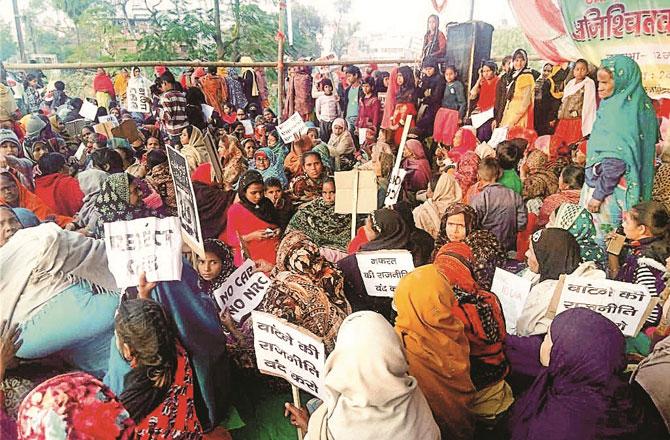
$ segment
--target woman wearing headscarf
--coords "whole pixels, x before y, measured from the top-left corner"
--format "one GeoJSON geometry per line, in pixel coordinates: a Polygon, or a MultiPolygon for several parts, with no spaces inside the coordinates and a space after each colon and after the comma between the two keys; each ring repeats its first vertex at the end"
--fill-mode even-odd
{"type": "Polygon", "coordinates": [[[435,259],[434,265],[447,280],[453,290],[456,300],[455,306],[452,310],[454,314],[464,325],[464,330],[470,345],[470,376],[477,392],[472,410],[483,423],[493,425],[498,417],[506,411],[513,402],[512,391],[504,380],[509,371],[509,364],[503,352],[503,342],[506,336],[505,322],[500,302],[495,295],[480,288],[473,277],[472,270],[474,260],[472,252],[466,243],[452,242],[442,246],[435,259]]]}
{"type": "Polygon", "coordinates": [[[80,172],[77,176],[78,183],[83,195],[83,205],[74,217],[74,220],[77,225],[85,229],[87,234],[93,234],[97,225],[98,214],[95,208],[95,203],[102,185],[109,175],[107,172],[92,167],[91,169],[80,172]]]}
{"type": "Polygon", "coordinates": [[[393,67],[388,78],[388,85],[386,93],[386,98],[383,111],[382,120],[380,127],[383,130],[387,130],[391,129],[392,124],[391,120],[394,114],[399,86],[397,82],[397,78],[399,73],[399,67],[393,67]]]}
{"type": "Polygon", "coordinates": [[[235,256],[235,265],[239,267],[247,257],[257,262],[262,260],[273,265],[276,259],[276,248],[279,242],[278,216],[272,202],[264,196],[264,184],[262,175],[257,170],[248,170],[240,179],[238,190],[239,202],[235,202],[227,211],[227,221],[225,229],[220,238],[234,250],[235,256]],[[242,252],[243,247],[247,255],[243,257],[242,252]]]}
{"type": "MultiPolygon", "coordinates": [[[[535,274],[539,275],[537,282],[531,290],[516,323],[515,334],[521,336],[537,335],[547,333],[552,320],[546,317],[553,295],[561,275],[567,275],[598,279],[605,279],[605,273],[597,268],[596,264],[592,261],[582,263],[581,248],[573,235],[564,229],[554,228],[546,228],[538,231],[531,236],[530,245],[526,255],[529,270],[535,274]]],[[[512,334],[512,329],[507,330],[512,334]]]]}
{"type": "Polygon", "coordinates": [[[441,173],[434,188],[429,188],[427,195],[427,201],[422,204],[413,210],[414,221],[416,226],[428,232],[434,239],[438,237],[442,218],[448,207],[454,203],[461,201],[462,197],[462,191],[452,173],[441,173]]]}
{"type": "Polygon", "coordinates": [[[641,424],[640,438],[666,438],[670,433],[670,395],[668,391],[666,380],[670,372],[670,337],[667,337],[656,344],[652,352],[643,360],[639,364],[631,376],[630,381],[640,398],[640,404],[644,409],[645,417],[641,424]]]}
{"type": "Polygon", "coordinates": [[[587,207],[593,215],[600,242],[606,234],[620,226],[622,218],[622,211],[628,210],[641,201],[650,200],[654,173],[655,145],[658,138],[658,122],[650,100],[643,87],[640,69],[636,62],[622,54],[602,60],[602,66],[598,71],[598,92],[601,100],[587,148],[586,177],[586,184],[583,189],[580,204],[587,207]]]}
{"type": "MultiPolygon", "coordinates": [[[[405,122],[407,116],[412,114],[412,120],[409,127],[413,129],[416,125],[417,108],[416,110],[416,82],[412,69],[408,66],[400,66],[398,70],[395,83],[395,86],[389,85],[389,95],[394,88],[395,90],[395,106],[392,110],[389,129],[394,130],[394,141],[395,145],[400,145],[405,122]]],[[[389,105],[388,100],[385,105],[389,105]]]]}
{"type": "Polygon", "coordinates": [[[42,221],[51,220],[55,221],[58,225],[64,228],[72,228],[73,221],[72,217],[57,214],[41,199],[36,195],[31,192],[24,186],[19,181],[15,176],[8,172],[0,172],[0,204],[8,205],[13,208],[25,208],[31,211],[42,221]]]}
{"type": "Polygon", "coordinates": [[[410,192],[416,192],[427,188],[431,177],[431,171],[430,164],[426,157],[424,148],[421,142],[415,139],[411,139],[407,141],[403,150],[403,159],[400,166],[408,172],[403,181],[403,185],[406,190],[410,192]]]}
{"type": "Polygon", "coordinates": [[[183,129],[180,135],[181,153],[186,157],[189,169],[189,173],[191,173],[200,165],[209,161],[209,157],[205,143],[205,139],[201,130],[193,125],[190,125],[183,129]]]}
{"type": "Polygon", "coordinates": [[[534,124],[533,118],[534,78],[532,72],[528,67],[528,57],[526,51],[522,49],[517,49],[512,56],[513,70],[511,74],[511,80],[507,86],[506,99],[507,103],[499,126],[531,128],[532,130],[534,124]]]}
{"type": "Polygon", "coordinates": [[[470,348],[463,324],[454,314],[452,310],[456,305],[455,295],[447,279],[439,272],[437,267],[431,264],[416,269],[401,279],[395,291],[393,302],[398,315],[395,321],[395,328],[405,349],[409,366],[409,373],[417,379],[418,384],[428,401],[443,438],[452,439],[472,439],[474,431],[474,417],[471,410],[476,391],[470,377],[470,348]]]}
{"type": "Polygon", "coordinates": [[[508,425],[513,440],[542,438],[547,440],[615,438],[637,438],[636,433],[638,421],[622,376],[626,365],[624,336],[616,325],[604,316],[585,308],[572,308],[557,315],[543,341],[539,337],[525,338],[508,336],[505,342],[507,354],[512,366],[512,371],[522,372],[534,378],[529,390],[520,397],[512,407],[508,425]]]}
{"type": "Polygon", "coordinates": [[[351,168],[355,162],[353,155],[355,151],[355,147],[353,139],[347,127],[347,122],[342,118],[336,118],[332,124],[332,133],[328,143],[328,148],[331,159],[334,163],[335,168],[334,171],[343,171],[351,169],[351,168]]]}
{"type": "Polygon", "coordinates": [[[127,68],[124,67],[114,75],[113,84],[115,94],[118,98],[119,103],[125,103],[129,79],[130,76],[127,68]]]}
{"type": "Polygon", "coordinates": [[[479,156],[476,152],[470,151],[462,155],[457,163],[455,174],[455,178],[461,189],[464,203],[468,203],[467,195],[470,188],[478,182],[478,169],[480,161],[481,161],[479,156]]]}
{"type": "MultiPolygon", "coordinates": [[[[497,66],[494,61],[490,60],[484,62],[479,72],[478,80],[471,90],[470,95],[471,100],[477,99],[475,107],[474,113],[483,113],[491,110],[495,108],[496,90],[500,79],[497,75],[497,66]]],[[[491,118],[477,129],[476,137],[483,142],[488,142],[492,134],[492,124],[495,118],[491,118]]]]}
{"type": "Polygon", "coordinates": [[[186,437],[200,438],[203,429],[195,410],[196,403],[195,376],[188,354],[177,337],[176,332],[161,304],[150,299],[138,298],[121,302],[114,318],[116,342],[121,355],[130,364],[131,370],[124,377],[124,389],[119,398],[136,424],[134,439],[147,440],[158,438],[169,438],[175,431],[186,437]]]}
{"type": "MultiPolygon", "coordinates": [[[[409,367],[398,336],[382,316],[373,312],[363,311],[348,316],[340,326],[334,351],[328,356],[324,373],[325,398],[323,403],[309,418],[308,424],[301,426],[306,433],[305,440],[321,440],[354,438],[362,440],[373,440],[379,437],[379,432],[386,432],[394,438],[436,440],[441,437],[427,402],[416,381],[408,372],[409,367]],[[374,377],[370,376],[370,371],[375,371],[374,377]]],[[[286,404],[288,410],[294,415],[300,413],[292,404],[286,404]]]]}
{"type": "Polygon", "coordinates": [[[312,83],[311,68],[307,66],[294,68],[293,74],[289,74],[286,89],[286,100],[284,108],[284,121],[297,111],[306,122],[314,109],[314,100],[311,95],[312,83]]]}
{"type": "Polygon", "coordinates": [[[159,194],[168,216],[176,216],[178,212],[174,184],[170,170],[167,156],[165,152],[161,150],[153,150],[148,153],[145,167],[147,171],[145,181],[155,192],[159,194]]]}
{"type": "Polygon", "coordinates": [[[283,166],[288,175],[288,180],[302,173],[302,166],[301,162],[302,154],[312,149],[312,140],[309,136],[305,134],[291,144],[290,151],[284,160],[283,166]]]}
{"type": "Polygon", "coordinates": [[[604,268],[606,264],[606,257],[605,253],[595,241],[596,233],[591,214],[583,207],[577,204],[569,203],[564,203],[552,214],[552,218],[547,225],[548,228],[560,228],[566,230],[572,234],[575,238],[580,247],[580,253],[583,262],[591,261],[595,262],[598,266],[604,268]]]}
{"type": "Polygon", "coordinates": [[[38,162],[39,174],[35,179],[35,195],[41,199],[54,213],[69,217],[74,217],[77,212],[82,208],[84,196],[76,179],[70,176],[65,157],[59,153],[49,153],[41,158],[38,162]]]}
{"type": "MultiPolygon", "coordinates": [[[[410,230],[399,213],[386,207],[372,212],[366,220],[364,227],[364,233],[368,241],[360,247],[360,251],[399,250],[410,250],[410,230]]],[[[345,291],[353,311],[366,310],[372,310],[383,315],[389,322],[393,322],[394,311],[391,306],[391,298],[375,297],[367,294],[355,253],[344,258],[337,263],[338,267],[342,271],[345,281],[345,291]]]]}
{"type": "Polygon", "coordinates": [[[280,179],[279,180],[284,188],[288,185],[288,181],[284,171],[283,163],[279,163],[275,154],[272,149],[266,147],[258,149],[254,154],[254,165],[253,169],[261,173],[264,182],[272,178],[280,179]]]}
{"type": "Polygon", "coordinates": [[[419,131],[422,139],[432,136],[433,132],[435,118],[438,111],[440,109],[446,85],[445,79],[440,73],[438,65],[439,61],[435,58],[430,57],[423,60],[423,72],[418,93],[420,100],[419,115],[417,123],[417,128],[419,131]]]}
{"type": "Polygon", "coordinates": [[[333,178],[326,178],[323,183],[321,196],[308,203],[301,206],[290,220],[286,231],[299,230],[305,234],[321,248],[332,248],[342,252],[346,251],[351,232],[351,215],[335,213],[335,184],[333,178]]]}
{"type": "Polygon", "coordinates": [[[287,320],[292,323],[308,330],[324,340],[326,351],[330,352],[334,347],[338,329],[345,317],[351,313],[351,308],[344,294],[344,280],[341,272],[321,256],[318,245],[300,231],[291,231],[284,236],[277,250],[277,264],[272,274],[273,280],[265,296],[258,309],[287,320]]]}
{"type": "MultiPolygon", "coordinates": [[[[474,133],[470,128],[459,128],[454,135],[452,148],[446,153],[453,163],[458,163],[463,155],[469,152],[474,152],[478,144],[478,140],[474,133]]],[[[435,155],[439,155],[439,148],[435,155]]]]}
{"type": "Polygon", "coordinates": [[[439,28],[440,20],[438,15],[433,14],[428,17],[426,35],[425,33],[424,38],[421,61],[422,59],[422,67],[426,67],[425,60],[431,58],[440,63],[446,57],[447,40],[443,32],[439,28]]]}
{"type": "MultiPolygon", "coordinates": [[[[566,78],[569,72],[567,65],[564,69],[561,64],[552,65],[548,63],[542,68],[548,70],[548,74],[544,80],[540,79],[536,82],[542,82],[539,87],[540,97],[534,105],[534,128],[540,136],[549,134],[553,134],[556,127],[556,121],[563,96],[566,78]]],[[[537,83],[535,88],[537,91],[537,83]]]]}
{"type": "Polygon", "coordinates": [[[115,90],[112,81],[103,68],[98,68],[95,76],[93,80],[93,89],[99,107],[103,107],[108,111],[110,103],[115,97],[115,90]]]}
{"type": "Polygon", "coordinates": [[[17,420],[18,436],[22,439],[36,439],[56,437],[67,438],[93,438],[103,440],[120,440],[132,438],[136,426],[125,407],[116,395],[98,379],[84,372],[73,372],[50,378],[40,384],[25,397],[19,409],[17,420]]]}

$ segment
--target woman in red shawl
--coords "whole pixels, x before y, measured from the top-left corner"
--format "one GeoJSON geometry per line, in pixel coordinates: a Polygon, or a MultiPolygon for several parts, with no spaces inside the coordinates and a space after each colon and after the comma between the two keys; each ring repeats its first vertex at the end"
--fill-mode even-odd
{"type": "Polygon", "coordinates": [[[64,228],[69,229],[73,227],[73,221],[72,217],[58,215],[51,209],[39,197],[32,193],[24,186],[9,172],[0,173],[0,204],[8,205],[13,208],[25,208],[31,211],[42,221],[53,220],[60,226],[64,228]]]}
{"type": "Polygon", "coordinates": [[[109,111],[109,107],[110,101],[115,98],[115,90],[112,81],[103,68],[98,68],[93,81],[93,88],[96,95],[96,99],[99,107],[103,107],[109,111]]]}
{"type": "MultiPolygon", "coordinates": [[[[494,108],[495,104],[496,92],[499,78],[496,74],[497,67],[494,61],[486,61],[479,71],[479,78],[477,82],[470,92],[470,99],[477,99],[477,103],[475,109],[475,113],[483,113],[494,108]]],[[[477,129],[477,138],[483,141],[489,141],[492,134],[492,123],[494,119],[493,116],[477,129]]]]}
{"type": "Polygon", "coordinates": [[[454,163],[458,163],[463,155],[468,152],[474,151],[477,147],[478,141],[473,131],[466,128],[460,128],[455,134],[453,140],[453,145],[447,154],[454,163]]]}
{"type": "MultiPolygon", "coordinates": [[[[400,145],[405,122],[405,118],[409,115],[413,116],[410,124],[410,128],[415,127],[417,114],[416,103],[416,82],[411,68],[407,66],[401,66],[398,70],[395,86],[397,86],[396,93],[396,102],[391,121],[390,129],[395,130],[394,139],[395,145],[400,145]]],[[[390,82],[388,95],[392,93],[393,86],[390,82]]]]}
{"type": "Polygon", "coordinates": [[[439,61],[443,61],[446,55],[447,41],[446,37],[443,32],[439,30],[440,19],[438,15],[433,14],[428,17],[428,23],[427,31],[424,37],[424,41],[422,53],[422,62],[427,58],[433,58],[439,61]]]}
{"type": "Polygon", "coordinates": [[[35,195],[41,199],[55,214],[72,217],[82,208],[84,196],[80,188],[78,180],[68,175],[68,169],[65,161],[65,157],[59,153],[49,153],[38,160],[39,170],[41,174],[35,178],[35,195]]]}
{"type": "Polygon", "coordinates": [[[400,166],[408,172],[404,179],[404,184],[406,191],[415,192],[426,189],[431,177],[431,171],[429,162],[426,158],[424,148],[420,141],[412,139],[406,142],[403,152],[403,160],[400,166]]]}

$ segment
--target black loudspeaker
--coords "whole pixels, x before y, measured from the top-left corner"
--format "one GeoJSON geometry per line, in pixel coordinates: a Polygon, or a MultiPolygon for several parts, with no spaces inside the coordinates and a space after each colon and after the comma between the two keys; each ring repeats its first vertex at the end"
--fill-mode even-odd
{"type": "Polygon", "coordinates": [[[482,62],[490,59],[492,42],[492,35],[495,28],[490,24],[479,21],[468,22],[455,24],[447,27],[447,40],[446,65],[455,65],[460,79],[464,84],[469,109],[469,92],[477,80],[478,76],[478,71],[482,64],[482,62]]]}

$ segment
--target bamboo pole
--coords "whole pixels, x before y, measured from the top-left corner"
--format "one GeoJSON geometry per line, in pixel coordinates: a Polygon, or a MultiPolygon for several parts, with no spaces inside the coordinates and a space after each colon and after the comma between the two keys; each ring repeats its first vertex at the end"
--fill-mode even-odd
{"type": "MultiPolygon", "coordinates": [[[[210,66],[223,67],[248,67],[277,68],[277,62],[256,62],[248,63],[224,61],[199,61],[178,60],[174,61],[150,61],[116,62],[66,63],[46,64],[4,63],[5,70],[31,70],[35,69],[44,70],[68,70],[106,68],[154,67],[159,65],[169,67],[206,67],[210,66]]],[[[382,66],[398,65],[403,64],[412,65],[416,63],[415,59],[359,59],[355,60],[284,61],[283,67],[312,66],[334,66],[375,64],[382,66]]],[[[544,59],[536,56],[531,56],[528,61],[539,61],[544,59]]],[[[494,57],[494,61],[501,61],[503,57],[494,57]]]]}
{"type": "Polygon", "coordinates": [[[277,109],[276,114],[279,122],[281,121],[283,112],[284,90],[284,45],[285,36],[284,35],[284,12],[286,8],[286,3],[284,0],[280,0],[279,5],[278,30],[277,35],[277,62],[276,66],[277,70],[277,109]]]}

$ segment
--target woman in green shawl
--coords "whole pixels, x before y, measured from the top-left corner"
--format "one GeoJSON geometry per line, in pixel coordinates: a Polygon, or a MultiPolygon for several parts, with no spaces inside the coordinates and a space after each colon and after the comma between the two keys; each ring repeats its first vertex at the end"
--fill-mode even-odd
{"type": "Polygon", "coordinates": [[[320,247],[332,248],[346,253],[348,244],[351,238],[351,216],[347,214],[335,214],[335,181],[331,178],[326,178],[323,183],[322,196],[300,207],[289,223],[286,232],[287,233],[293,230],[298,230],[304,233],[320,247]]]}
{"type": "Polygon", "coordinates": [[[581,196],[580,204],[588,209],[592,213],[597,230],[598,240],[602,243],[605,235],[619,227],[622,220],[622,212],[630,209],[639,202],[650,199],[654,172],[655,145],[658,137],[658,122],[650,100],[642,86],[641,72],[636,62],[630,58],[622,55],[617,55],[603,60],[598,72],[598,91],[601,101],[587,148],[586,181],[581,196]]]}
{"type": "Polygon", "coordinates": [[[601,268],[605,266],[606,261],[604,252],[596,242],[596,229],[593,222],[592,215],[581,205],[570,203],[563,203],[552,216],[547,227],[554,227],[564,229],[571,233],[575,238],[580,247],[580,252],[583,262],[589,261],[593,261],[601,268]]]}

